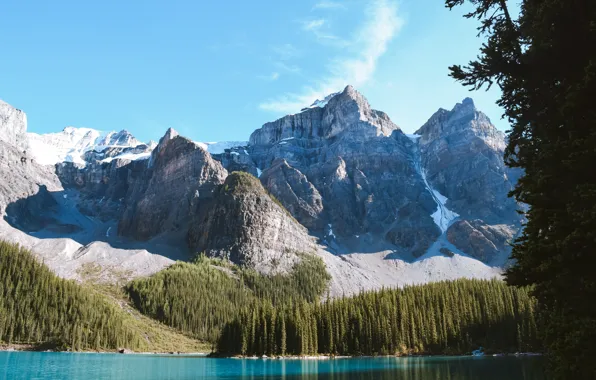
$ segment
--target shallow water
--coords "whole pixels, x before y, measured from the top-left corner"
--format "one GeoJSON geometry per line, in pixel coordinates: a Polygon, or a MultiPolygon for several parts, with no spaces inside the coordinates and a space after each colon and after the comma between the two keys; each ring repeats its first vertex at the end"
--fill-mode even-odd
{"type": "Polygon", "coordinates": [[[133,355],[111,354],[18,352],[0,352],[0,379],[37,379],[41,380],[92,379],[290,379],[352,379],[455,380],[471,379],[494,380],[500,379],[515,380],[543,380],[543,357],[427,357],[405,358],[358,358],[327,360],[217,359],[170,355],[133,355]]]}

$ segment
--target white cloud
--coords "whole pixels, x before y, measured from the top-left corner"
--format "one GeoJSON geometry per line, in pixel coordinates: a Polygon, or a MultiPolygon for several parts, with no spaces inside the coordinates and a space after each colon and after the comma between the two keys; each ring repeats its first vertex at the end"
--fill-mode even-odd
{"type": "Polygon", "coordinates": [[[325,25],[326,21],[325,19],[313,19],[315,20],[304,21],[303,24],[303,29],[307,31],[311,31],[315,32],[321,29],[322,26],[325,25]]]}
{"type": "Polygon", "coordinates": [[[316,37],[319,42],[324,43],[331,43],[340,46],[344,46],[345,42],[337,36],[333,34],[329,33],[330,25],[326,19],[312,19],[314,20],[302,21],[302,30],[313,33],[316,37]]]}
{"type": "Polygon", "coordinates": [[[313,6],[313,10],[316,9],[344,9],[346,8],[344,4],[338,2],[332,1],[321,1],[313,6]]]}
{"type": "Polygon", "coordinates": [[[263,80],[273,81],[277,80],[280,76],[281,75],[277,72],[273,72],[269,75],[261,76],[258,77],[263,80]]]}
{"type": "MultiPolygon", "coordinates": [[[[299,93],[288,93],[260,104],[259,108],[270,111],[289,113],[296,112],[302,108],[311,104],[314,100],[323,98],[330,93],[342,90],[347,84],[351,84],[357,88],[369,82],[373,77],[378,60],[386,51],[389,43],[402,26],[403,21],[397,14],[397,7],[395,3],[389,0],[377,0],[367,8],[366,19],[353,37],[348,43],[359,53],[353,57],[337,57],[330,60],[327,65],[327,74],[325,78],[320,78],[311,85],[303,88],[299,93]]],[[[310,24],[311,30],[322,27],[326,22],[322,22],[310,24]]]]}

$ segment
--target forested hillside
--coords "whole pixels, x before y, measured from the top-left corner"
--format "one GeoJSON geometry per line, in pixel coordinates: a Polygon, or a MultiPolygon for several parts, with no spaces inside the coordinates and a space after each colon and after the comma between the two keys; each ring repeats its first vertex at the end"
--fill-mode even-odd
{"type": "MultiPolygon", "coordinates": [[[[343,355],[409,354],[415,353],[462,354],[481,346],[494,351],[522,351],[537,350],[534,302],[525,289],[507,287],[503,281],[461,280],[362,293],[350,298],[322,300],[330,278],[321,259],[305,254],[290,273],[268,276],[218,260],[201,257],[193,263],[179,263],[151,277],[133,281],[125,288],[136,307],[146,315],[204,341],[215,343],[220,354],[271,355],[336,354],[343,355]]],[[[0,341],[9,343],[48,344],[59,349],[102,350],[124,347],[139,351],[164,349],[163,342],[168,341],[167,351],[178,351],[197,342],[148,320],[90,287],[58,278],[28,251],[16,245],[0,241],[0,341]]]]}
{"type": "Polygon", "coordinates": [[[103,293],[101,287],[92,288],[72,281],[59,278],[40,262],[27,250],[17,245],[0,241],[0,343],[33,345],[33,349],[40,346],[62,350],[111,350],[125,348],[137,351],[197,351],[205,345],[180,334],[141,315],[128,307],[125,299],[116,299],[119,295],[112,292],[108,295],[103,293]]]}
{"type": "Polygon", "coordinates": [[[30,343],[51,342],[63,349],[68,347],[76,350],[126,347],[137,348],[141,345],[140,338],[127,324],[124,314],[102,296],[90,292],[74,282],[60,279],[45,266],[37,261],[31,253],[17,245],[0,241],[0,340],[9,343],[30,343]]]}
{"type": "Polygon", "coordinates": [[[191,334],[199,339],[216,342],[219,337],[221,327],[238,315],[239,311],[248,307],[255,307],[265,301],[274,304],[297,302],[316,302],[323,294],[330,279],[324,264],[319,258],[309,255],[304,255],[300,263],[296,264],[291,273],[284,275],[263,275],[252,270],[225,263],[224,261],[200,257],[193,263],[180,262],[148,278],[138,279],[130,283],[126,289],[134,303],[141,312],[166,324],[191,334]]]}
{"type": "Polygon", "coordinates": [[[527,289],[510,288],[500,280],[460,280],[449,282],[442,282],[396,289],[362,293],[358,296],[319,303],[300,302],[294,305],[274,306],[269,303],[244,308],[236,319],[224,329],[218,345],[219,352],[227,354],[258,355],[287,355],[322,354],[359,355],[428,353],[433,354],[463,354],[481,346],[485,349],[502,352],[528,351],[539,349],[536,340],[536,326],[534,318],[534,301],[528,294],[527,289]]]}

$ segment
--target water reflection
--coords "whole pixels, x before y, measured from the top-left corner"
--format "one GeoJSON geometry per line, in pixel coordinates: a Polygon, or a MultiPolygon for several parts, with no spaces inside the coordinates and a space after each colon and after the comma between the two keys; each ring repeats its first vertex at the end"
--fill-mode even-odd
{"type": "Polygon", "coordinates": [[[0,352],[0,379],[56,379],[60,380],[81,379],[149,379],[153,380],[170,379],[283,379],[287,380],[308,379],[342,380],[346,379],[459,380],[479,379],[486,380],[544,380],[543,367],[543,359],[539,357],[488,357],[482,358],[460,357],[380,358],[368,358],[325,360],[263,360],[213,359],[177,356],[88,354],[46,353],[16,353],[0,352]]]}

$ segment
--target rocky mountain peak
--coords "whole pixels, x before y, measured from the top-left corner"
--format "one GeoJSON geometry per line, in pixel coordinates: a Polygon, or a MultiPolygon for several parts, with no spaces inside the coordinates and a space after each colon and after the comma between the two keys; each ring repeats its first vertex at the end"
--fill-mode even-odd
{"type": "Polygon", "coordinates": [[[361,114],[362,120],[366,120],[366,118],[371,112],[371,108],[369,103],[367,99],[351,85],[347,85],[342,92],[330,99],[329,107],[339,107],[347,105],[345,104],[350,104],[352,108],[356,110],[361,114]]]}
{"type": "Polygon", "coordinates": [[[303,109],[300,113],[286,116],[273,122],[267,123],[251,134],[249,145],[261,145],[286,144],[291,139],[307,139],[313,142],[324,143],[341,135],[353,139],[361,139],[374,138],[380,136],[388,136],[399,127],[393,123],[385,113],[372,109],[366,98],[351,86],[347,86],[341,93],[331,96],[326,105],[322,108],[317,106],[303,109]]]}
{"type": "MultiPolygon", "coordinates": [[[[309,108],[318,107],[324,107],[328,104],[329,100],[339,94],[341,93],[339,92],[334,92],[336,93],[332,93],[326,96],[321,100],[318,99],[313,102],[309,108]]],[[[303,109],[304,110],[308,108],[303,109]]]]}
{"type": "Polygon", "coordinates": [[[471,98],[467,97],[461,103],[457,103],[450,111],[441,108],[431,116],[427,122],[419,129],[414,133],[421,136],[421,142],[423,144],[454,134],[465,134],[471,136],[479,137],[485,140],[493,148],[499,150],[504,150],[504,134],[496,129],[487,116],[476,108],[474,102],[471,98]]]}
{"type": "Polygon", "coordinates": [[[0,140],[6,142],[22,151],[27,150],[28,147],[26,135],[27,123],[27,118],[25,112],[13,107],[0,99],[0,140]]]}
{"type": "Polygon", "coordinates": [[[168,141],[180,135],[179,134],[177,131],[170,127],[166,132],[163,137],[159,140],[158,146],[163,144],[168,141]]]}

